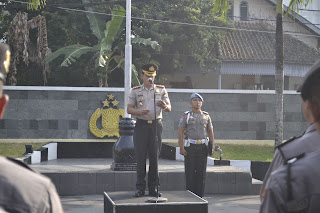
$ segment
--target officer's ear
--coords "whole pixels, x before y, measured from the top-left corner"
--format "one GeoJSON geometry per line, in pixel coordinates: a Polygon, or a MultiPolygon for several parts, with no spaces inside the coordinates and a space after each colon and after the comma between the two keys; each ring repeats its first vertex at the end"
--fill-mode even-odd
{"type": "Polygon", "coordinates": [[[9,96],[5,94],[0,98],[0,117],[1,119],[4,113],[5,108],[9,100],[9,96]]]}

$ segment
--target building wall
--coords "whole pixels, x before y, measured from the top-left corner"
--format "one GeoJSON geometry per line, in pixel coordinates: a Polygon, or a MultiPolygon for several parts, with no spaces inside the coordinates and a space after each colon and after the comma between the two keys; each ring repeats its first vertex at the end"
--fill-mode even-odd
{"type": "MultiPolygon", "coordinates": [[[[115,99],[119,101],[119,107],[123,108],[123,88],[63,88],[41,87],[5,87],[5,91],[10,97],[10,101],[7,107],[4,117],[0,122],[0,138],[15,139],[21,138],[30,139],[92,139],[97,138],[89,132],[89,119],[96,109],[102,107],[102,101],[106,100],[107,96],[111,94],[115,95],[115,99]]],[[[203,110],[208,111],[212,117],[216,139],[238,139],[242,140],[247,139],[270,140],[274,139],[275,123],[275,110],[274,91],[248,91],[234,90],[168,89],[169,94],[172,104],[172,112],[168,113],[164,113],[163,124],[163,138],[168,139],[178,139],[177,128],[180,117],[185,111],[190,110],[189,97],[192,92],[198,92],[202,94],[204,98],[203,110]]],[[[293,136],[299,135],[306,129],[307,124],[304,120],[301,110],[300,99],[299,95],[294,92],[284,94],[284,138],[287,139],[293,136]]],[[[101,126],[100,121],[98,118],[97,126],[101,126]]]]}
{"type": "MultiPolygon", "coordinates": [[[[268,23],[274,26],[275,28],[276,24],[276,7],[270,4],[266,1],[264,0],[234,0],[234,16],[235,16],[234,20],[236,21],[240,21],[240,7],[240,2],[244,1],[248,3],[248,9],[249,13],[248,18],[257,19],[266,19],[270,21],[265,21],[268,23]]],[[[295,32],[305,34],[312,35],[307,29],[296,22],[291,18],[287,16],[283,16],[283,28],[284,32],[288,31],[289,32],[295,32]]],[[[308,45],[314,48],[317,48],[318,42],[318,41],[317,37],[311,36],[292,35],[308,45]]]]}

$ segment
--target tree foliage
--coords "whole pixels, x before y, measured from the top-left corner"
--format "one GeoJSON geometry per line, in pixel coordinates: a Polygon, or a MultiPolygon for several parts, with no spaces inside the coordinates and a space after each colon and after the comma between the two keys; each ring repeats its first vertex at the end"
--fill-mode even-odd
{"type": "Polygon", "coordinates": [[[160,71],[169,73],[179,71],[183,71],[190,61],[196,64],[205,72],[211,71],[219,61],[218,58],[218,44],[223,38],[223,32],[207,26],[224,26],[228,24],[219,16],[214,12],[218,11],[211,1],[205,2],[198,0],[152,0],[141,4],[135,3],[133,10],[133,16],[146,19],[147,20],[133,19],[133,33],[143,35],[146,37],[150,37],[154,40],[157,40],[162,48],[160,54],[154,55],[145,53],[147,60],[153,59],[160,62],[160,71]]]}

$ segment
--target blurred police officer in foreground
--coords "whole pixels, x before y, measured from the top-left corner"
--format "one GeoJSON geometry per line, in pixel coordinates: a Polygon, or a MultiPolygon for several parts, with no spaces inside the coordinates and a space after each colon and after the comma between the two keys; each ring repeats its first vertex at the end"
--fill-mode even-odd
{"type": "MultiPolygon", "coordinates": [[[[0,156],[0,212],[29,213],[62,213],[63,211],[60,200],[55,188],[50,179],[32,170],[26,165],[20,161],[13,159],[0,156]]],[[[5,81],[6,75],[9,69],[10,57],[10,51],[8,45],[2,44],[0,42],[0,119],[2,116],[6,105],[9,99],[7,95],[3,94],[2,88],[5,81]]]]}
{"type": "Polygon", "coordinates": [[[129,96],[129,100],[127,108],[127,112],[135,116],[136,118],[136,124],[133,137],[136,157],[137,161],[137,179],[135,197],[142,197],[145,193],[146,183],[145,179],[146,173],[146,158],[148,153],[149,159],[149,164],[148,183],[149,195],[155,197],[162,196],[157,190],[159,184],[158,167],[158,159],[161,147],[162,135],[162,111],[169,112],[171,111],[171,106],[167,91],[163,85],[157,85],[153,84],[158,68],[155,64],[147,64],[142,67],[141,79],[143,80],[143,85],[139,86],[133,88],[129,96]],[[156,101],[156,112],[155,114],[153,105],[154,96],[156,101]]]}
{"type": "Polygon", "coordinates": [[[197,93],[192,93],[190,99],[190,104],[192,108],[192,111],[187,111],[181,116],[178,128],[179,143],[180,149],[180,154],[185,156],[185,161],[186,189],[191,191],[201,197],[202,197],[204,193],[205,179],[206,175],[207,157],[208,153],[213,153],[214,141],[214,136],[212,123],[209,114],[201,109],[203,103],[203,99],[201,95],[197,93]],[[209,140],[212,144],[209,148],[213,150],[208,150],[209,140]]]}
{"type": "Polygon", "coordinates": [[[271,165],[266,178],[264,182],[265,186],[262,195],[262,199],[261,212],[320,212],[320,172],[319,168],[320,156],[320,60],[318,60],[308,73],[300,89],[302,100],[302,106],[304,117],[310,124],[304,135],[298,138],[285,143],[277,147],[275,158],[271,165]],[[275,169],[284,164],[280,169],[275,169]]]}

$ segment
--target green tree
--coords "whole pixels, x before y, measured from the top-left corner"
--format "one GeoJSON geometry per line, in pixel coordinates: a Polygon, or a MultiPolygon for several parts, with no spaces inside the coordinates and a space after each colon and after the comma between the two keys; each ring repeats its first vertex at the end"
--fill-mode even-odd
{"type": "MultiPolygon", "coordinates": [[[[93,57],[96,58],[96,64],[95,68],[100,70],[99,75],[99,86],[108,86],[108,75],[117,68],[124,68],[124,55],[123,51],[125,43],[123,38],[122,33],[124,29],[123,22],[125,11],[123,7],[116,7],[112,12],[113,16],[112,19],[105,24],[104,20],[99,18],[96,14],[91,13],[87,13],[87,17],[90,23],[90,27],[93,33],[98,39],[98,44],[91,46],[81,45],[77,44],[61,48],[48,57],[47,57],[46,61],[49,62],[61,55],[67,55],[61,64],[61,65],[66,67],[72,64],[83,55],[89,52],[94,52],[93,57]]],[[[159,46],[157,42],[150,39],[145,39],[137,36],[132,39],[132,44],[142,44],[148,46],[150,46],[155,49],[159,46]]],[[[135,84],[139,84],[137,73],[134,69],[133,82],[135,84]]],[[[94,9],[90,8],[86,8],[87,11],[91,11],[94,9]]]]}
{"type": "MultiPolygon", "coordinates": [[[[152,55],[148,52],[143,52],[143,50],[138,50],[139,54],[144,54],[145,61],[149,61],[152,58],[160,63],[160,70],[167,73],[180,71],[183,72],[184,68],[189,64],[194,63],[198,65],[203,72],[212,71],[219,62],[218,55],[219,42],[223,40],[224,32],[217,29],[203,26],[221,26],[232,25],[226,21],[222,11],[229,9],[224,7],[224,3],[229,1],[210,1],[206,2],[198,0],[154,0],[141,3],[135,2],[133,5],[132,13],[134,17],[139,17],[139,19],[133,19],[132,27],[133,33],[149,37],[159,42],[161,49],[160,53],[152,55]],[[221,8],[216,6],[220,4],[221,8]],[[185,24],[177,23],[178,22],[186,23],[185,24]]],[[[139,62],[144,63],[144,59],[139,62]]]]}

